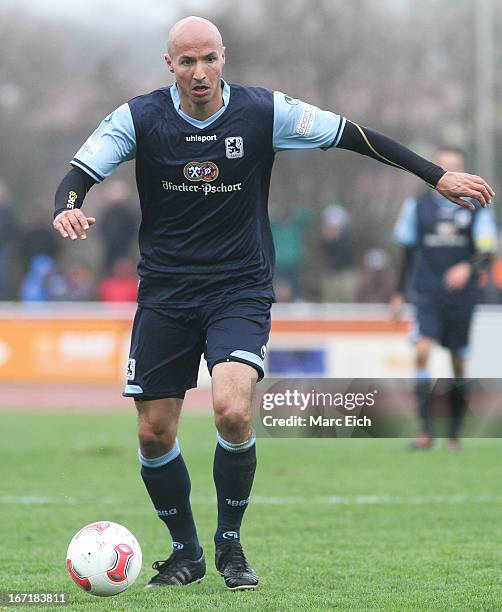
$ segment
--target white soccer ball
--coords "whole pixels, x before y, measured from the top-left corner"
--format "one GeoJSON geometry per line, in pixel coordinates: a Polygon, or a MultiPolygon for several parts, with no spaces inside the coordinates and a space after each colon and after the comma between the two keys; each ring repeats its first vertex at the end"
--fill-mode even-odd
{"type": "Polygon", "coordinates": [[[131,532],[121,525],[108,521],[98,521],[85,526],[77,532],[70,542],[67,553],[67,565],[68,571],[73,580],[85,591],[93,595],[105,597],[115,595],[123,591],[133,584],[139,575],[142,564],[142,553],[139,543],[131,532]]]}

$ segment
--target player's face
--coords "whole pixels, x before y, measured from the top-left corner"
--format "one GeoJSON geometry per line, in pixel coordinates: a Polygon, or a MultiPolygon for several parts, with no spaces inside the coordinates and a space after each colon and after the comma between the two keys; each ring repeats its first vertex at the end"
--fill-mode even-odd
{"type": "Polygon", "coordinates": [[[440,151],[436,154],[435,159],[436,163],[445,170],[451,172],[462,172],[465,170],[464,159],[463,155],[460,152],[444,150],[445,151],[440,151]]]}
{"type": "Polygon", "coordinates": [[[191,40],[178,40],[172,46],[171,53],[165,56],[166,62],[170,70],[175,74],[182,110],[188,114],[200,119],[208,117],[218,110],[223,104],[221,86],[221,78],[223,67],[225,63],[225,48],[215,40],[212,35],[202,37],[195,37],[191,40]]]}

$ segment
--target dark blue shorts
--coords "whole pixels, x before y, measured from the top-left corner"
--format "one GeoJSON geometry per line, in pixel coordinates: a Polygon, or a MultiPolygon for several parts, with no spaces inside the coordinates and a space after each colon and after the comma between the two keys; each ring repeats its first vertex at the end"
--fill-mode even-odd
{"type": "Polygon", "coordinates": [[[215,364],[226,361],[236,361],[248,364],[256,369],[260,380],[264,376],[263,361],[269,336],[271,321],[270,315],[271,300],[258,298],[243,298],[225,303],[211,304],[202,307],[177,309],[155,309],[139,306],[135,316],[132,333],[131,346],[126,375],[127,381],[123,395],[145,400],[176,397],[183,398],[186,390],[196,387],[201,355],[204,354],[210,374],[215,364]]]}
{"type": "Polygon", "coordinates": [[[444,303],[439,300],[422,298],[416,302],[416,326],[411,335],[415,338],[424,337],[431,338],[447,349],[460,356],[466,356],[468,351],[470,330],[474,308],[474,304],[462,304],[457,307],[453,304],[444,303]]]}

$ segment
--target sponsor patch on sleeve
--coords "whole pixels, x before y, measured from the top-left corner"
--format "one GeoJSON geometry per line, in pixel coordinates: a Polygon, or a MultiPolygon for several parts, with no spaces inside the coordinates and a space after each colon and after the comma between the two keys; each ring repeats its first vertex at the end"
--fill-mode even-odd
{"type": "Polygon", "coordinates": [[[101,145],[95,142],[91,139],[90,138],[84,143],[83,148],[85,152],[86,152],[88,156],[92,157],[101,149],[101,145]]]}
{"type": "Polygon", "coordinates": [[[312,130],[313,125],[315,120],[316,110],[313,106],[308,104],[304,104],[302,112],[299,120],[296,127],[296,133],[301,136],[309,136],[312,130]]]}

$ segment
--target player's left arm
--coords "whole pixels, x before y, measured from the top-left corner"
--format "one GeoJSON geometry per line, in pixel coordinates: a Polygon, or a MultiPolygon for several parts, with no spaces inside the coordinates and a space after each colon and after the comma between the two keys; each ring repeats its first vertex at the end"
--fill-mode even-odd
{"type": "Polygon", "coordinates": [[[467,173],[449,172],[417,154],[398,142],[370,128],[363,127],[338,115],[294,99],[280,92],[274,92],[274,150],[320,147],[324,149],[335,147],[354,151],[396,168],[410,172],[423,180],[453,202],[468,209],[474,209],[474,205],[463,198],[471,197],[479,201],[482,207],[488,207],[495,192],[481,177],[467,173]]]}
{"type": "Polygon", "coordinates": [[[491,202],[491,198],[494,194],[492,189],[482,177],[461,172],[448,172],[430,161],[420,156],[398,142],[370,128],[362,127],[348,120],[337,148],[348,149],[373,158],[386,164],[414,174],[451,201],[463,207],[473,210],[474,204],[462,198],[471,197],[477,200],[482,207],[487,207],[491,202]]]}

